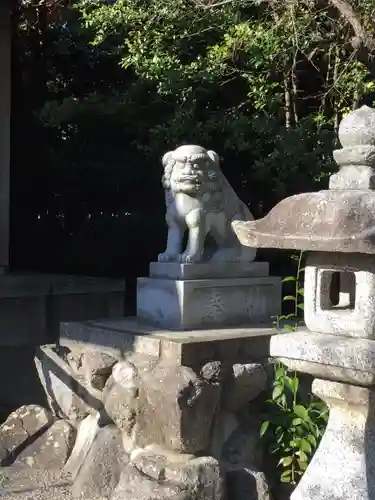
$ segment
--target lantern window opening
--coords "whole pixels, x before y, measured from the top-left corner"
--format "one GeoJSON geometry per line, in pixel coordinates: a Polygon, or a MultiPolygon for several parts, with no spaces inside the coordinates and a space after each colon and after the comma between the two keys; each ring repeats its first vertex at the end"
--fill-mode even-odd
{"type": "Polygon", "coordinates": [[[356,293],[356,280],[355,273],[350,271],[324,270],[322,273],[321,281],[320,300],[322,310],[346,311],[355,309],[356,293]]]}

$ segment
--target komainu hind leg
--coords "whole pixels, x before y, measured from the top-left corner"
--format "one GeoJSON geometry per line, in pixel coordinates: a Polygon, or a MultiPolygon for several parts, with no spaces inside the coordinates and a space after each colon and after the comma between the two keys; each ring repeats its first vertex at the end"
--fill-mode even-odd
{"type": "Polygon", "coordinates": [[[211,261],[217,263],[228,263],[239,262],[240,260],[241,254],[241,250],[238,246],[234,246],[236,247],[222,248],[217,250],[212,257],[211,261]]]}

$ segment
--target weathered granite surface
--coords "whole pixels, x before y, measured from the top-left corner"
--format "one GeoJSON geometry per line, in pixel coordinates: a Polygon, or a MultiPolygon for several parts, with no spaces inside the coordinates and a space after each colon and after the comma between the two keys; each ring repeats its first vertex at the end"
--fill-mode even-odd
{"type": "MultiPolygon", "coordinates": [[[[267,372],[262,363],[268,363],[269,343],[274,328],[257,328],[180,331],[168,331],[144,325],[136,319],[61,324],[61,351],[73,351],[72,359],[81,359],[85,350],[103,352],[118,359],[101,393],[101,399],[107,416],[121,432],[123,449],[130,460],[121,470],[121,477],[112,494],[112,500],[130,498],[153,498],[167,499],[173,496],[188,500],[225,498],[227,471],[231,468],[232,500],[242,500],[241,490],[244,483],[253,497],[264,490],[263,500],[268,500],[266,484],[261,472],[263,456],[259,433],[260,421],[247,418],[250,403],[266,386],[267,372]],[[207,483],[205,487],[206,462],[211,465],[207,468],[207,483]]],[[[90,485],[88,459],[100,432],[102,419],[91,414],[80,423],[76,444],[64,470],[73,474],[73,490],[78,493],[80,472],[85,470],[84,476],[86,484],[90,485]]],[[[92,491],[100,491],[104,481],[94,481],[91,486],[92,491]]],[[[108,472],[108,483],[112,489],[115,475],[108,472]]],[[[70,367],[82,372],[82,363],[72,363],[70,367]]],[[[101,359],[98,353],[93,359],[101,359]]],[[[64,357],[70,358],[69,352],[64,357]]]]}
{"type": "Polygon", "coordinates": [[[14,463],[24,465],[30,468],[46,470],[52,469],[61,470],[69,458],[75,442],[76,434],[76,430],[71,424],[64,420],[56,420],[42,435],[31,438],[27,447],[19,453],[14,463]]]}
{"type": "Polygon", "coordinates": [[[150,265],[150,278],[164,278],[176,280],[216,279],[231,278],[265,277],[269,275],[269,264],[266,262],[242,262],[238,263],[222,262],[215,263],[213,262],[204,262],[193,264],[186,264],[174,262],[152,262],[150,265]]]}
{"type": "Polygon", "coordinates": [[[375,296],[374,261],[375,245],[375,185],[375,111],[365,106],[344,118],[339,130],[339,136],[344,149],[336,151],[334,155],[341,168],[330,180],[330,190],[294,196],[282,201],[263,220],[247,223],[239,222],[233,225],[243,244],[308,250],[305,274],[305,321],[308,328],[286,335],[277,335],[271,339],[271,355],[285,363],[290,369],[305,372],[317,377],[313,385],[313,392],[328,404],[330,412],[327,428],[311,462],[291,496],[291,500],[340,500],[344,499],[369,500],[375,498],[375,474],[374,459],[375,449],[374,392],[375,374],[375,316],[374,312],[375,296]]]}
{"type": "Polygon", "coordinates": [[[226,496],[225,482],[218,462],[211,457],[201,457],[197,458],[192,455],[184,454],[177,454],[157,446],[152,445],[134,453],[128,466],[123,470],[120,480],[111,500],[173,500],[177,498],[181,500],[224,500],[226,496]]]}
{"type": "Polygon", "coordinates": [[[103,406],[101,398],[101,392],[92,387],[87,381],[83,375],[76,373],[64,359],[56,353],[56,349],[51,346],[44,346],[39,348],[35,358],[35,362],[41,383],[45,391],[50,409],[54,415],[59,418],[66,419],[76,427],[90,413],[95,413],[102,410],[103,406]]]}
{"type": "Polygon", "coordinates": [[[231,227],[231,221],[236,220],[252,220],[253,216],[246,205],[241,202],[220,169],[220,162],[219,157],[214,151],[210,151],[196,145],[184,145],[165,154],[162,160],[164,171],[162,179],[162,183],[165,190],[166,210],[166,221],[168,225],[168,236],[166,250],[157,257],[160,262],[172,262],[193,263],[207,261],[218,262],[250,262],[254,260],[256,255],[256,249],[247,248],[240,245],[231,227]],[[186,249],[181,248],[185,231],[189,231],[186,249]]]}
{"type": "Polygon", "coordinates": [[[264,322],[268,322],[271,317],[281,313],[281,279],[276,277],[255,277],[249,278],[179,280],[152,278],[137,278],[137,316],[140,320],[162,328],[185,330],[198,329],[232,327],[246,325],[256,325],[264,322]]]}
{"type": "Polygon", "coordinates": [[[349,253],[356,253],[375,254],[375,192],[371,191],[339,190],[329,190],[313,193],[303,193],[284,199],[269,212],[264,218],[251,222],[234,222],[232,226],[243,245],[255,245],[260,248],[272,248],[323,251],[333,251],[349,253]]]}
{"type": "Polygon", "coordinates": [[[300,371],[323,378],[345,382],[351,384],[358,384],[364,386],[372,386],[375,382],[375,341],[366,339],[355,338],[348,336],[329,335],[311,332],[307,329],[300,329],[296,332],[272,336],[271,341],[271,354],[284,362],[290,369],[300,371]]]}
{"type": "Polygon", "coordinates": [[[61,333],[60,344],[70,349],[98,348],[102,351],[112,353],[120,358],[132,352],[172,361],[176,366],[181,365],[192,367],[199,367],[212,360],[220,361],[234,364],[239,363],[247,364],[249,360],[264,359],[269,355],[270,338],[274,333],[274,326],[270,323],[261,327],[227,328],[211,330],[193,330],[187,331],[167,330],[150,326],[139,321],[135,318],[125,318],[117,320],[106,320],[60,323],[61,333]]]}
{"type": "Polygon", "coordinates": [[[298,486],[292,495],[292,500],[314,500],[318,499],[337,500],[347,499],[370,500],[375,497],[375,476],[374,463],[375,441],[374,402],[374,390],[316,379],[313,385],[313,392],[327,403],[330,409],[330,416],[328,425],[319,447],[298,486]]]}
{"type": "Polygon", "coordinates": [[[115,489],[119,481],[123,469],[129,461],[129,457],[124,449],[122,441],[122,435],[120,429],[113,425],[109,425],[104,427],[99,428],[96,435],[80,468],[75,477],[72,489],[72,493],[75,498],[91,499],[93,497],[100,497],[109,498],[115,489]]]}
{"type": "Polygon", "coordinates": [[[305,324],[311,330],[316,332],[373,339],[375,338],[375,256],[362,254],[349,254],[330,252],[309,252],[306,258],[305,273],[304,299],[305,324]],[[333,281],[339,273],[339,281],[336,296],[334,293],[335,289],[333,281]]]}
{"type": "Polygon", "coordinates": [[[21,407],[11,414],[4,423],[0,425],[0,466],[6,466],[12,464],[16,459],[19,454],[33,439],[37,439],[40,436],[52,425],[54,418],[51,412],[43,408],[36,405],[30,405],[21,407]]]}

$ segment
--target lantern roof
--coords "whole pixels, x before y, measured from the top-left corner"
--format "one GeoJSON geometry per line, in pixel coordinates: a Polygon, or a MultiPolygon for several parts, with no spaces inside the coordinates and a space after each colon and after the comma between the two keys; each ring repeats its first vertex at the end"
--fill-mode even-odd
{"type": "Polygon", "coordinates": [[[329,189],[311,193],[304,193],[286,198],[276,205],[264,218],[249,222],[233,221],[233,228],[241,243],[246,246],[287,249],[375,254],[375,110],[364,106],[344,117],[339,128],[339,138],[343,148],[334,152],[335,160],[341,169],[330,177],[329,189]]]}

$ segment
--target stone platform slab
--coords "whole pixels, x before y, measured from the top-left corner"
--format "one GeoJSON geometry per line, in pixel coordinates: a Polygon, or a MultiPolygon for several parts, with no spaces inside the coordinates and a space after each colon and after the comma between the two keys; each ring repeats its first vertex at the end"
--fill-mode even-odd
{"type": "Polygon", "coordinates": [[[170,361],[176,366],[180,365],[192,367],[201,366],[212,360],[233,363],[247,363],[251,360],[263,359],[269,356],[270,337],[275,333],[274,325],[270,324],[251,328],[238,328],[191,331],[165,330],[149,326],[141,322],[136,318],[125,318],[116,320],[108,319],[100,321],[70,322],[61,323],[60,330],[60,345],[75,349],[96,348],[121,358],[132,352],[143,354],[170,361]]]}
{"type": "Polygon", "coordinates": [[[206,279],[231,278],[265,277],[269,275],[269,263],[265,262],[235,263],[213,263],[209,262],[193,264],[186,264],[170,262],[152,262],[150,265],[150,278],[163,278],[181,280],[206,279]]]}
{"type": "Polygon", "coordinates": [[[274,277],[254,277],[250,278],[179,280],[152,278],[138,278],[137,285],[137,317],[142,321],[163,328],[182,330],[229,327],[257,324],[269,321],[272,316],[280,315],[281,309],[281,279],[274,277]]]}
{"type": "Polygon", "coordinates": [[[375,341],[367,339],[322,334],[312,332],[306,328],[301,328],[296,332],[273,336],[271,342],[270,353],[272,357],[276,357],[291,369],[309,374],[315,377],[368,387],[375,385],[375,341]]]}

